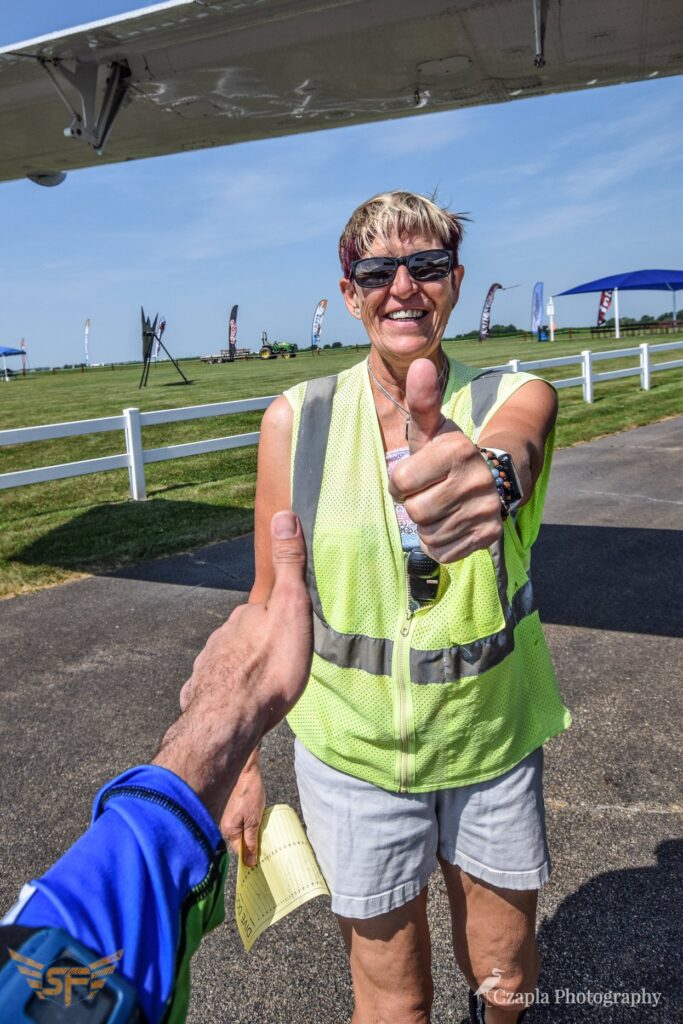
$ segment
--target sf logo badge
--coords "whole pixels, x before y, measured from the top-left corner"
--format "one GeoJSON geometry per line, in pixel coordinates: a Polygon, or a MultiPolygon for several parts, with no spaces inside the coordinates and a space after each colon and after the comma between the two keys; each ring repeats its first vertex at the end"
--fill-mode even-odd
{"type": "Polygon", "coordinates": [[[108,956],[88,964],[77,963],[70,955],[62,955],[48,965],[44,965],[9,948],[10,956],[31,989],[33,989],[38,999],[55,1002],[65,1007],[69,1007],[78,1002],[93,1001],[115,969],[123,954],[122,949],[108,956]]]}

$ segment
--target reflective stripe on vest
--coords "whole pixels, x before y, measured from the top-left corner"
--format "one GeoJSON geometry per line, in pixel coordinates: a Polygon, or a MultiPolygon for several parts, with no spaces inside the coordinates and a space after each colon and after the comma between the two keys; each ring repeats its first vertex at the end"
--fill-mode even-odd
{"type": "Polygon", "coordinates": [[[499,371],[492,370],[484,372],[470,382],[471,400],[471,417],[477,437],[489,412],[495,403],[502,377],[513,371],[507,370],[499,371]]]}
{"type": "Polygon", "coordinates": [[[301,412],[292,485],[292,508],[300,520],[307,550],[307,583],[313,606],[314,615],[325,625],[315,573],[313,551],[313,534],[319,501],[332,413],[332,405],[338,377],[334,376],[309,380],[301,412]]]}
{"type": "MultiPolygon", "coordinates": [[[[294,461],[292,507],[300,519],[308,553],[307,583],[313,606],[315,654],[338,667],[360,669],[372,675],[390,676],[394,643],[391,639],[339,632],[326,622],[317,585],[313,547],[313,536],[321,490],[337,375],[309,381],[302,406],[294,461]]],[[[535,611],[532,585],[528,580],[515,594],[511,605],[507,596],[508,575],[504,555],[503,538],[489,548],[496,576],[498,595],[505,623],[504,628],[493,634],[462,645],[432,650],[410,649],[411,683],[416,684],[438,684],[484,673],[502,662],[514,650],[514,630],[518,623],[535,611]]],[[[502,373],[490,371],[472,381],[472,418],[477,430],[482,426],[487,414],[495,403],[502,373]]]]}

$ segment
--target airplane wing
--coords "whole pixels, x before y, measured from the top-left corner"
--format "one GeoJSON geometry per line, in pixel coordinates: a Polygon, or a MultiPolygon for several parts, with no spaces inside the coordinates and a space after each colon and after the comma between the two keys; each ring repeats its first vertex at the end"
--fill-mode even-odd
{"type": "Polygon", "coordinates": [[[680,73],[683,69],[683,21],[678,0],[417,0],[169,0],[156,6],[0,49],[0,180],[402,116],[680,73]]]}

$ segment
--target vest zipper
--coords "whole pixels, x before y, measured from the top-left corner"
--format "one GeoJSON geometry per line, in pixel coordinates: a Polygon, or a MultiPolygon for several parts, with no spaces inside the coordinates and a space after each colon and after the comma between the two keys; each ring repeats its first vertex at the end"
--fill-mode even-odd
{"type": "Polygon", "coordinates": [[[396,657],[396,675],[398,692],[400,744],[399,792],[406,792],[408,788],[409,762],[409,730],[410,676],[409,665],[410,635],[412,631],[414,609],[411,606],[410,589],[407,565],[408,554],[403,552],[405,598],[404,613],[401,620],[395,647],[396,657]],[[406,660],[408,660],[408,671],[406,671],[406,660]]]}
{"type": "Polygon", "coordinates": [[[441,595],[443,584],[443,575],[440,580],[439,587],[434,599],[423,605],[413,601],[410,592],[410,581],[408,571],[408,552],[403,552],[404,611],[400,620],[395,645],[395,655],[394,672],[397,682],[399,731],[401,747],[400,754],[400,765],[398,775],[399,792],[407,792],[409,784],[410,737],[414,727],[412,704],[410,661],[410,644],[417,615],[426,611],[433,606],[441,595]]]}

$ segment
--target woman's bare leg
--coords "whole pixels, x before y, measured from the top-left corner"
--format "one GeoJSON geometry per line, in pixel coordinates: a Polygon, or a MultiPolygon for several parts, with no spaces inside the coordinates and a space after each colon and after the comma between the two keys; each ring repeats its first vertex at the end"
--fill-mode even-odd
{"type": "Polygon", "coordinates": [[[498,888],[473,877],[456,866],[440,861],[446,884],[451,909],[453,941],[456,959],[472,990],[476,991],[487,978],[501,976],[489,993],[481,995],[487,1003],[486,1024],[514,1024],[525,1004],[520,999],[521,994],[534,992],[538,979],[540,963],[535,934],[537,890],[515,890],[498,888]]]}
{"type": "Polygon", "coordinates": [[[433,993],[431,970],[431,947],[426,912],[427,888],[415,898],[397,910],[369,919],[338,918],[349,955],[355,1002],[352,1024],[429,1024],[433,993]]]}

